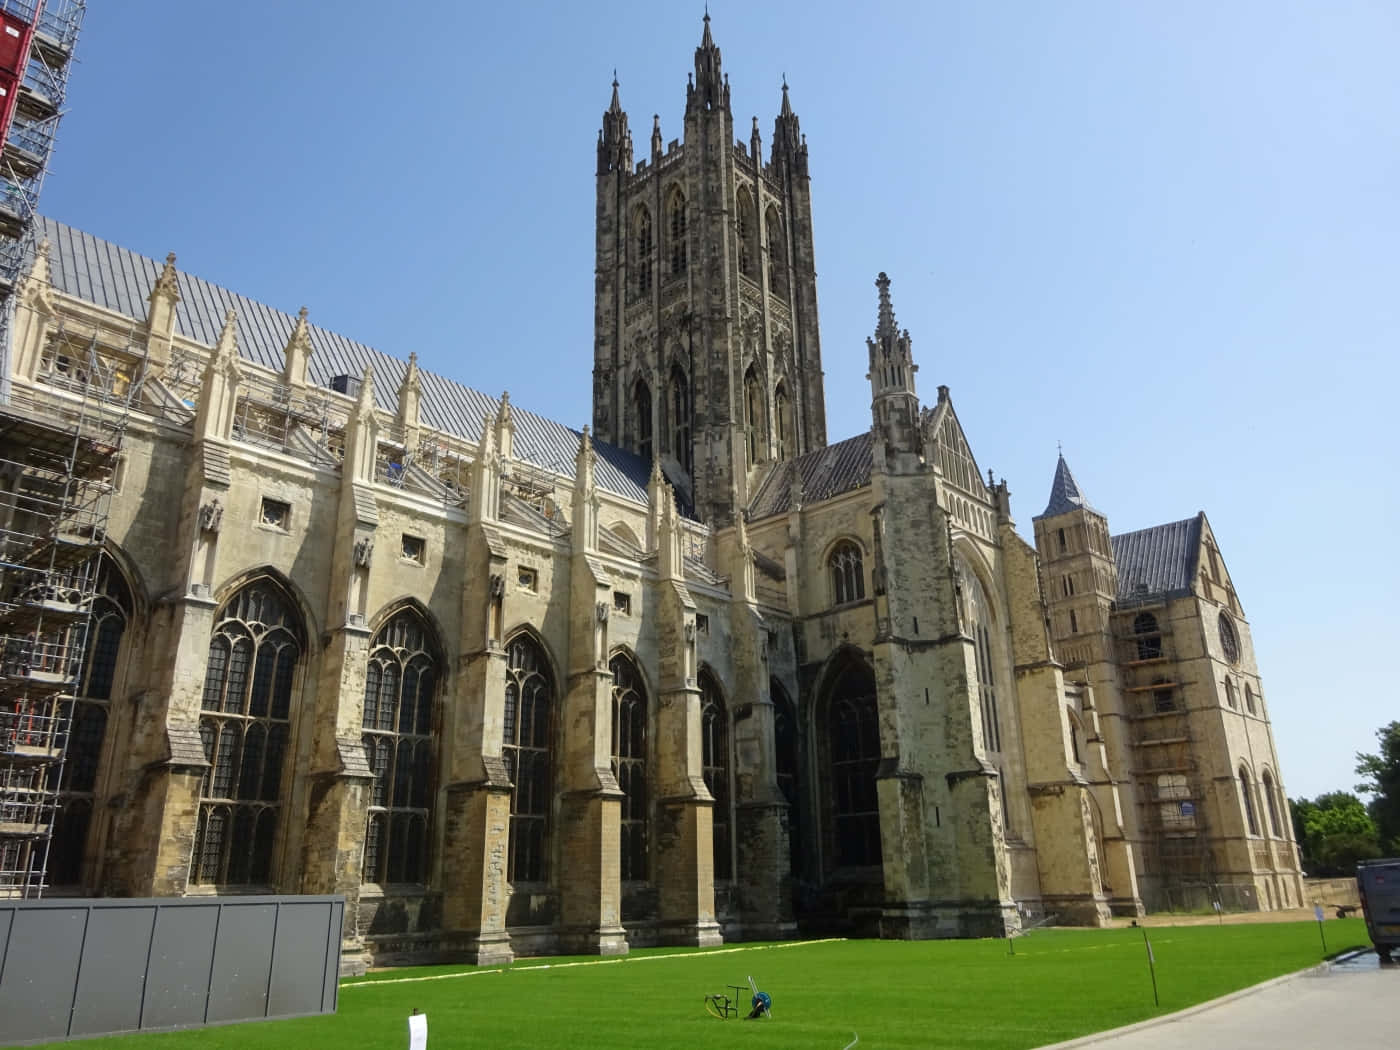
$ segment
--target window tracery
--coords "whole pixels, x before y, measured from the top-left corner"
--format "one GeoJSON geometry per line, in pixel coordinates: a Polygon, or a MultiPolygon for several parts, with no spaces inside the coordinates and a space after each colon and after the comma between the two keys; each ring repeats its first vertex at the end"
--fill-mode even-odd
{"type": "Polygon", "coordinates": [[[620,834],[621,879],[626,880],[641,880],[648,877],[648,797],[646,743],[647,704],[645,690],[639,671],[627,655],[619,653],[609,662],[613,677],[612,694],[612,758],[613,770],[624,796],[621,803],[620,834]]]}
{"type": "Polygon", "coordinates": [[[253,885],[269,883],[282,802],[281,786],[293,688],[302,652],[303,627],[291,601],[270,579],[262,578],[244,585],[220,611],[211,638],[201,707],[200,732],[209,767],[202,784],[191,881],[204,884],[253,885]]]}
{"type": "Polygon", "coordinates": [[[835,605],[861,600],[865,597],[863,563],[862,553],[858,545],[851,541],[843,541],[834,548],[828,559],[828,568],[831,580],[833,599],[835,605]]]}
{"type": "Polygon", "coordinates": [[[880,748],[874,678],[869,669],[851,659],[832,682],[825,707],[825,754],[833,846],[836,866],[867,866],[882,863],[878,797],[875,778],[880,758],[880,748]]]}
{"type": "Polygon", "coordinates": [[[95,595],[92,601],[75,694],[71,701],[69,729],[60,782],[60,806],[53,824],[47,863],[47,876],[52,886],[78,886],[83,882],[83,863],[94,803],[94,797],[123,636],[132,614],[133,604],[129,586],[111,558],[101,554],[96,565],[95,595]]]}
{"type": "Polygon", "coordinates": [[[507,646],[507,675],[504,714],[503,754],[512,783],[508,879],[512,881],[542,881],[547,877],[549,850],[549,821],[552,799],[552,738],[554,691],[548,664],[537,642],[523,634],[507,646]]]}
{"type": "Polygon", "coordinates": [[[713,867],[715,880],[730,880],[733,876],[732,866],[727,713],[718,685],[709,673],[702,673],[699,680],[701,695],[701,729],[703,778],[715,801],[712,812],[713,838],[713,867]]]}
{"type": "Polygon", "coordinates": [[[361,880],[373,883],[425,883],[431,819],[431,774],[434,755],[432,732],[434,699],[440,675],[440,661],[426,624],[413,609],[405,609],[394,615],[373,637],[368,661],[363,709],[362,740],[374,778],[371,785],[361,880]]]}

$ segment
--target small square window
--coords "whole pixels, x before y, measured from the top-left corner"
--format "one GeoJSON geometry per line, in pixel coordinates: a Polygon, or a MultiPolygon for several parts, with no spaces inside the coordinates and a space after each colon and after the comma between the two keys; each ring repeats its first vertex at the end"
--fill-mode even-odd
{"type": "Polygon", "coordinates": [[[262,501],[261,508],[260,521],[264,525],[284,531],[289,531],[290,525],[290,503],[265,497],[262,501]]]}
{"type": "Polygon", "coordinates": [[[401,555],[403,559],[423,564],[425,560],[425,554],[426,544],[423,538],[402,533],[401,555]]]}
{"type": "Polygon", "coordinates": [[[536,569],[519,565],[517,572],[517,582],[520,589],[530,593],[536,593],[538,589],[538,573],[536,569]]]}
{"type": "Polygon", "coordinates": [[[710,632],[710,624],[708,614],[697,614],[695,621],[696,625],[696,629],[699,634],[708,636],[710,632]]]}
{"type": "Polygon", "coordinates": [[[631,615],[631,596],[628,592],[615,591],[613,596],[614,610],[619,613],[625,615],[631,615]]]}

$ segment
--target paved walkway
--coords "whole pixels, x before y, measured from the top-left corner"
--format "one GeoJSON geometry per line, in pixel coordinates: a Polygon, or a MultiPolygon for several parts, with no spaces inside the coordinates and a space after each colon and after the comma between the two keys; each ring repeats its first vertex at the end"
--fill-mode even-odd
{"type": "Polygon", "coordinates": [[[1169,1017],[1114,1031],[1054,1045],[1054,1050],[1084,1047],[1107,1050],[1323,1050],[1344,1041],[1348,1049],[1359,1047],[1397,1047],[1397,1007],[1400,1003],[1400,965],[1380,966],[1374,953],[1368,952],[1348,960],[1287,977],[1169,1017]]]}

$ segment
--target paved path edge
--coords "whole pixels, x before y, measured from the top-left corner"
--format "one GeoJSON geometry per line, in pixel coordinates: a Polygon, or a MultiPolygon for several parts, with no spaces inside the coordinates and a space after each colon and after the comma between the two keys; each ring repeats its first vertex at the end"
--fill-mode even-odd
{"type": "Polygon", "coordinates": [[[1174,1012],[1127,1025],[1036,1048],[1036,1050],[1070,1050],[1074,1048],[1085,1047],[1113,1038],[1156,1026],[1175,1022],[1249,996],[1261,991],[1302,977],[1312,973],[1324,973],[1337,963],[1342,963],[1371,952],[1370,947],[1347,952],[1314,965],[1174,1012]]]}

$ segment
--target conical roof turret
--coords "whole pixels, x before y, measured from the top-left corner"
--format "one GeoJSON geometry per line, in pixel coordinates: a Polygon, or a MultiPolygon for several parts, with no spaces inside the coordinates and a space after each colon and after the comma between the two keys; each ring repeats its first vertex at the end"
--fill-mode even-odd
{"type": "Polygon", "coordinates": [[[1058,458],[1050,495],[1046,508],[1039,517],[1044,518],[1051,517],[1081,509],[1095,511],[1079,487],[1062,453],[1058,458]]]}

